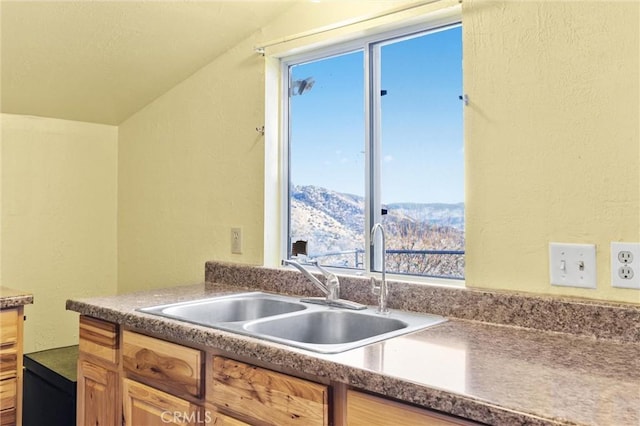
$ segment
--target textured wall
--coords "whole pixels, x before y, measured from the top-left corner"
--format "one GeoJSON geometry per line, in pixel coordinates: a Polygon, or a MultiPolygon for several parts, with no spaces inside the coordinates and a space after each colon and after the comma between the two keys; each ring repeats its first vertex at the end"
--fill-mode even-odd
{"type": "Polygon", "coordinates": [[[467,173],[467,285],[472,286],[635,302],[640,302],[640,291],[615,289],[610,287],[609,246],[610,241],[640,241],[640,165],[639,32],[640,2],[630,2],[507,1],[500,2],[465,0],[463,4],[464,84],[472,104],[465,110],[467,173]],[[552,242],[593,243],[597,245],[598,290],[573,289],[549,286],[548,243],[552,242]]]}
{"type": "MultiPolygon", "coordinates": [[[[640,241],[639,110],[639,35],[637,28],[640,5],[636,2],[497,2],[466,0],[463,4],[464,62],[465,89],[472,102],[465,112],[467,175],[467,285],[472,286],[635,302],[640,300],[639,292],[609,287],[609,241],[640,241]],[[548,275],[548,242],[597,243],[598,290],[550,287],[548,275]]],[[[126,121],[120,128],[119,153],[119,292],[202,280],[202,261],[212,259],[260,264],[275,257],[263,251],[264,177],[264,145],[253,129],[264,123],[264,62],[252,52],[253,45],[366,13],[353,2],[347,9],[326,3],[298,4],[259,33],[227,52],[126,121]],[[229,227],[244,227],[245,254],[232,256],[229,249],[229,227]]],[[[322,45],[330,34],[312,40],[322,45]]]]}
{"type": "Polygon", "coordinates": [[[2,221],[1,238],[3,247],[0,270],[2,285],[33,292],[35,304],[24,307],[28,318],[25,324],[25,352],[77,344],[77,315],[64,310],[66,298],[114,294],[117,288],[116,257],[117,127],[46,118],[1,114],[2,132],[2,221]]]}

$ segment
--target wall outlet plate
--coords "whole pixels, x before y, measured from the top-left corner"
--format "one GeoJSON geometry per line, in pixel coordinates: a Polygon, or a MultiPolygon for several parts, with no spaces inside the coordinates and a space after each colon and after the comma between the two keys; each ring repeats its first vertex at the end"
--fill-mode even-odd
{"type": "Polygon", "coordinates": [[[640,243],[616,242],[611,242],[611,287],[636,289],[640,289],[640,243]]]}
{"type": "Polygon", "coordinates": [[[596,245],[588,244],[550,243],[549,248],[549,258],[550,280],[552,285],[586,288],[595,289],[597,280],[596,267],[596,245]]]}
{"type": "Polygon", "coordinates": [[[242,228],[238,227],[233,227],[235,228],[231,228],[231,253],[236,254],[242,254],[242,228]]]}

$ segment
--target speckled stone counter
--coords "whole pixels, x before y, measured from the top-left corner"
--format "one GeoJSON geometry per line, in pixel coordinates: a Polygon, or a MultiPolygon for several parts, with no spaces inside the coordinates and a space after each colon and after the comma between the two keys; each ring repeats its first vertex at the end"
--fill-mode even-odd
{"type": "Polygon", "coordinates": [[[640,343],[620,341],[457,319],[429,329],[338,354],[324,355],[244,336],[138,312],[137,308],[243,291],[241,287],[209,283],[116,296],[67,301],[67,309],[116,323],[187,345],[213,348],[264,362],[277,367],[344,383],[359,388],[461,417],[493,425],[537,425],[560,424],[636,426],[640,423],[640,343]]]}
{"type": "Polygon", "coordinates": [[[33,295],[27,292],[20,290],[16,290],[11,288],[0,286],[0,309],[6,309],[33,303],[33,295]]]}

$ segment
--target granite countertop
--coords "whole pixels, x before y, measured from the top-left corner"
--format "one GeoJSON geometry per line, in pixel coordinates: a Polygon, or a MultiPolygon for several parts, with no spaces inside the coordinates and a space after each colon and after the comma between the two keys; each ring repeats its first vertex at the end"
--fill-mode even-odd
{"type": "Polygon", "coordinates": [[[67,309],[120,324],[185,344],[200,345],[226,351],[284,368],[345,383],[352,386],[465,418],[493,425],[539,425],[560,424],[636,426],[640,423],[640,343],[624,342],[464,320],[452,320],[432,328],[338,354],[320,354],[218,330],[137,312],[136,308],[244,291],[239,287],[208,283],[162,289],[117,296],[67,301],[67,309]]]}
{"type": "Polygon", "coordinates": [[[24,291],[10,288],[2,286],[0,286],[0,309],[6,309],[20,306],[33,303],[33,295],[24,291]]]}

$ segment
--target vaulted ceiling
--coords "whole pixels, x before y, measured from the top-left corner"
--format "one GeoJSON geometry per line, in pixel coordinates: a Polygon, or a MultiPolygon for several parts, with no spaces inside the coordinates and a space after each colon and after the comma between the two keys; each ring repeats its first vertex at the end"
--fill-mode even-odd
{"type": "Polygon", "coordinates": [[[108,124],[118,124],[151,101],[260,28],[293,4],[295,0],[163,1],[148,0],[110,1],[85,0],[77,1],[48,1],[2,0],[0,4],[1,78],[0,92],[2,112],[34,115],[108,124]]]}

